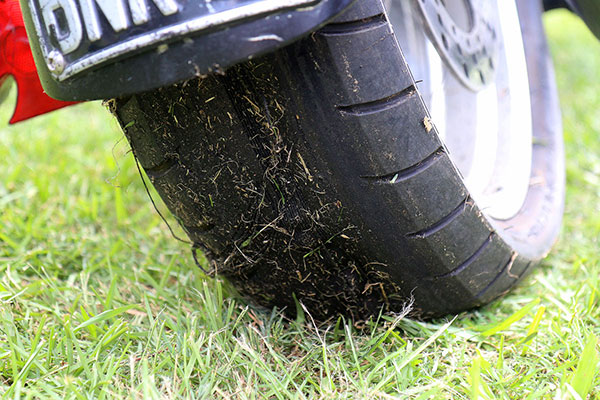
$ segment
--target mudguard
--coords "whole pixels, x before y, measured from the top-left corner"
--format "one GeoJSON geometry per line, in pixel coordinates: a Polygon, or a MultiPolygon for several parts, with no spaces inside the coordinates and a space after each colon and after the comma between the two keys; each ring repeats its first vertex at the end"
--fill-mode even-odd
{"type": "Polygon", "coordinates": [[[317,28],[349,6],[355,0],[78,0],[21,0],[22,9],[34,57],[44,90],[55,99],[74,101],[111,98],[148,90],[212,72],[218,72],[231,65],[281,47],[317,28]]]}

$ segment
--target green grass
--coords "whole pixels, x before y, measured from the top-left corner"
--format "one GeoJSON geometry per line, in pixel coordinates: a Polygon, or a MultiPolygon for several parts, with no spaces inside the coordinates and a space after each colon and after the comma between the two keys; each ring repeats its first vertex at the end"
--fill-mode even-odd
{"type": "MultiPolygon", "coordinates": [[[[475,312],[462,314],[455,319],[423,323],[401,318],[382,318],[370,324],[362,335],[344,321],[316,331],[308,314],[304,320],[286,322],[278,312],[258,312],[236,299],[221,281],[207,279],[193,263],[188,246],[173,240],[149,203],[126,144],[115,123],[99,104],[83,104],[0,131],[0,395],[6,398],[106,399],[117,398],[351,398],[506,398],[600,398],[597,351],[600,334],[599,284],[600,184],[600,46],[576,19],[562,12],[546,16],[562,101],[567,152],[568,191],[563,236],[550,257],[525,283],[502,300],[475,312]]],[[[6,122],[9,114],[4,106],[0,119],[6,122]]]]}

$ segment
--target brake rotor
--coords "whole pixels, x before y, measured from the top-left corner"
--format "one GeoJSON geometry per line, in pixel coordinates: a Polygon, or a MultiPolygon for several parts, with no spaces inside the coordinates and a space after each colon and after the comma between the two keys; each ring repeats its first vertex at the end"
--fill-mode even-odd
{"type": "Polygon", "coordinates": [[[488,0],[414,0],[423,22],[428,36],[441,57],[461,83],[473,91],[479,91],[489,83],[494,82],[498,42],[498,23],[494,16],[493,3],[488,0]]]}

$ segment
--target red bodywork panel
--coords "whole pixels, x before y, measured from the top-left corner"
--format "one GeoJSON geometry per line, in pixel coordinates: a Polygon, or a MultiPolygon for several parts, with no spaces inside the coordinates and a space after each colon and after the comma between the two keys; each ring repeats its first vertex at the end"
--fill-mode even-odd
{"type": "Polygon", "coordinates": [[[76,103],[59,101],[51,98],[45,94],[40,83],[29,45],[18,0],[0,0],[0,86],[10,74],[15,80],[18,90],[16,109],[10,121],[11,124],[76,103]]]}

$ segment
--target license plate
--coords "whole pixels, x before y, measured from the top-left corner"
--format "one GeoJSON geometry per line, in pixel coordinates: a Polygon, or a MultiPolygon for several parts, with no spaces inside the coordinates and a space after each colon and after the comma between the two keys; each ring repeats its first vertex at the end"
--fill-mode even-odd
{"type": "Polygon", "coordinates": [[[52,75],[57,81],[63,81],[80,73],[108,62],[117,60],[131,54],[154,48],[158,51],[172,40],[222,28],[238,21],[243,21],[286,9],[312,5],[320,0],[204,0],[200,1],[186,0],[26,0],[29,6],[33,23],[40,46],[41,52],[52,75]]]}

